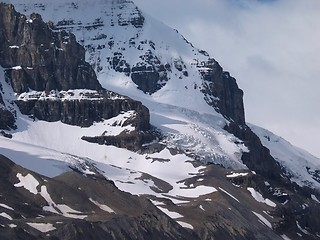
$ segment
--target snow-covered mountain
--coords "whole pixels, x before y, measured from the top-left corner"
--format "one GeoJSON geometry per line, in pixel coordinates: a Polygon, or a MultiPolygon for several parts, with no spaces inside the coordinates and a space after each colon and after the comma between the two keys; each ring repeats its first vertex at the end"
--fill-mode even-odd
{"type": "MultiPolygon", "coordinates": [[[[183,227],[192,230],[196,239],[228,238],[237,239],[317,239],[320,231],[316,214],[319,210],[319,169],[320,160],[298,149],[267,131],[245,123],[242,92],[238,87],[234,78],[204,51],[197,49],[177,32],[139,10],[131,1],[120,0],[88,1],[63,1],[11,0],[16,9],[27,16],[16,15],[9,5],[2,4],[0,47],[1,82],[1,122],[0,153],[18,164],[39,174],[53,178],[70,172],[70,168],[88,176],[98,173],[110,180],[121,190],[147,198],[162,211],[183,227]],[[73,33],[86,52],[75,41],[75,37],[67,31],[73,33]],[[41,20],[41,16],[46,22],[51,21],[47,26],[41,20]],[[93,66],[94,72],[84,60],[93,66]]],[[[19,217],[11,219],[5,213],[6,222],[0,226],[19,226],[19,217]]],[[[16,175],[20,183],[13,186],[28,189],[35,181],[25,183],[16,175]]],[[[177,230],[175,224],[168,232],[177,230]]],[[[43,197],[41,191],[33,194],[43,197]]],[[[57,212],[63,215],[63,211],[58,207],[57,212]]],[[[58,228],[56,222],[51,227],[58,228]]],[[[44,212],[49,201],[43,207],[44,212]]]]}

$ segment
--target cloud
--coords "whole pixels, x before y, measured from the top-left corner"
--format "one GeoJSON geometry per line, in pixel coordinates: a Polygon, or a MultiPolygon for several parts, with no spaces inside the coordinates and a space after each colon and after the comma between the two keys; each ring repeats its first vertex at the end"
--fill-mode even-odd
{"type": "Polygon", "coordinates": [[[316,0],[268,0],[200,0],[196,1],[176,0],[135,0],[136,4],[150,14],[176,29],[197,47],[205,50],[236,78],[239,85],[245,92],[245,104],[247,121],[266,128],[287,139],[294,144],[303,148],[320,157],[320,149],[317,144],[320,133],[320,90],[320,31],[320,1],[316,0]]]}

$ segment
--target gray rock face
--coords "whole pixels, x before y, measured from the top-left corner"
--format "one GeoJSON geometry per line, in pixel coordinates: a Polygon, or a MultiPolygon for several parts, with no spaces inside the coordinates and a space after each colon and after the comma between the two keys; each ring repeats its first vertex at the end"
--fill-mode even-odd
{"type": "MultiPolygon", "coordinates": [[[[8,130],[14,128],[15,128],[15,118],[12,112],[11,112],[5,108],[5,107],[1,93],[0,94],[0,129],[8,130]]],[[[1,87],[1,82],[0,85],[1,87]]]]}
{"type": "Polygon", "coordinates": [[[231,77],[229,73],[224,71],[220,65],[213,59],[208,60],[210,61],[202,64],[209,70],[203,71],[199,70],[204,80],[203,85],[203,89],[201,90],[205,97],[206,102],[211,106],[215,108],[215,110],[223,115],[228,119],[240,125],[245,125],[245,118],[243,100],[243,90],[239,89],[235,78],[231,77]]]}
{"type": "Polygon", "coordinates": [[[26,101],[20,100],[16,101],[22,114],[29,115],[40,120],[43,120],[51,122],[59,121],[71,125],[75,125],[83,127],[90,127],[94,122],[98,122],[104,119],[109,119],[116,116],[122,112],[133,110],[135,113],[133,120],[129,123],[139,131],[149,130],[150,126],[149,122],[150,118],[148,109],[139,102],[126,97],[121,96],[108,91],[100,91],[90,96],[89,94],[86,99],[64,100],[59,99],[53,100],[30,100],[26,101]]]}
{"type": "Polygon", "coordinates": [[[97,136],[93,137],[83,136],[81,139],[92,143],[96,143],[102,145],[112,145],[121,148],[125,148],[132,151],[140,151],[142,148],[143,144],[148,143],[150,143],[153,139],[154,141],[154,137],[151,133],[147,132],[139,132],[135,131],[129,133],[125,131],[116,136],[97,136]]]}
{"type": "Polygon", "coordinates": [[[250,151],[243,153],[242,160],[249,168],[255,171],[268,179],[276,180],[280,182],[285,181],[285,178],[282,178],[283,171],[279,165],[270,154],[270,150],[263,146],[259,138],[252,131],[249,127],[245,126],[239,127],[239,125],[232,123],[225,127],[226,130],[234,135],[243,141],[250,151]]]}
{"type": "Polygon", "coordinates": [[[102,88],[96,79],[95,73],[88,63],[85,62],[85,50],[76,41],[74,35],[63,31],[53,32],[46,23],[43,22],[41,16],[37,14],[32,14],[29,20],[23,15],[15,11],[13,5],[0,4],[0,10],[1,14],[0,21],[0,64],[5,68],[13,89],[17,93],[27,92],[30,89],[38,91],[48,91],[52,89],[63,90],[82,88],[100,90],[102,88]]]}
{"type": "Polygon", "coordinates": [[[0,129],[8,130],[10,129],[14,129],[15,127],[15,118],[13,114],[9,111],[5,109],[0,109],[0,129]]]}
{"type": "MultiPolygon", "coordinates": [[[[149,50],[142,56],[140,56],[141,62],[137,63],[131,70],[131,78],[134,83],[137,84],[138,88],[144,92],[151,94],[162,88],[168,80],[167,73],[171,68],[169,64],[164,64],[149,50]]],[[[152,43],[148,43],[152,46],[152,43]]]]}
{"type": "MultiPolygon", "coordinates": [[[[85,127],[91,126],[94,121],[100,121],[117,116],[120,112],[132,110],[136,112],[136,117],[132,124],[138,130],[148,130],[150,127],[148,109],[139,102],[126,97],[117,95],[115,100],[113,93],[103,90],[100,84],[97,80],[94,70],[85,60],[85,51],[83,47],[78,44],[73,34],[67,33],[64,31],[53,31],[54,25],[49,26],[43,22],[40,15],[36,14],[32,14],[29,20],[23,15],[15,11],[13,6],[1,3],[0,6],[0,65],[5,68],[6,76],[15,93],[19,94],[32,90],[39,91],[46,95],[52,90],[57,91],[75,89],[84,89],[99,90],[99,92],[95,92],[94,96],[86,96],[86,99],[61,100],[57,97],[48,100],[32,99],[17,100],[16,103],[22,113],[38,119],[51,122],[56,121],[62,121],[63,123],[85,127]]],[[[14,117],[12,113],[6,109],[1,109],[0,125],[0,129],[14,128],[14,117]]],[[[138,27],[140,18],[133,21],[138,27]]]]}

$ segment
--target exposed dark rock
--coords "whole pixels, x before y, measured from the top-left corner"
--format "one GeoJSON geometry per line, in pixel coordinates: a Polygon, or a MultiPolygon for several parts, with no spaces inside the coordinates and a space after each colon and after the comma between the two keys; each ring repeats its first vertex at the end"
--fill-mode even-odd
{"type": "Polygon", "coordinates": [[[118,135],[114,136],[97,136],[93,137],[83,136],[82,139],[83,140],[94,143],[97,143],[101,145],[112,145],[121,148],[125,148],[132,151],[136,151],[141,150],[143,145],[150,142],[154,140],[154,136],[150,133],[146,132],[134,131],[130,132],[124,131],[118,135]]]}
{"type": "Polygon", "coordinates": [[[32,14],[29,20],[23,15],[15,11],[13,6],[1,3],[0,6],[0,65],[5,68],[13,89],[17,93],[27,92],[31,89],[38,91],[48,91],[53,89],[64,90],[82,88],[98,90],[102,88],[96,79],[95,73],[89,64],[85,62],[85,49],[77,43],[74,35],[63,31],[53,32],[46,23],[43,22],[41,16],[37,14],[32,14]]]}
{"type": "MultiPolygon", "coordinates": [[[[136,7],[135,8],[131,13],[131,15],[129,19],[126,15],[123,17],[121,12],[118,16],[118,25],[121,26],[126,26],[131,24],[132,25],[137,28],[142,28],[144,23],[145,19],[140,10],[136,7]]],[[[124,7],[120,5],[120,9],[124,7]]],[[[126,1],[123,1],[123,3],[126,3],[126,1]]]]}
{"type": "Polygon", "coordinates": [[[13,114],[8,110],[6,109],[1,109],[0,107],[0,129],[8,130],[17,128],[16,127],[15,124],[15,118],[13,114]]]}
{"type": "Polygon", "coordinates": [[[131,71],[130,65],[127,63],[122,54],[123,53],[117,52],[115,52],[113,57],[109,57],[107,58],[110,65],[114,70],[118,72],[124,72],[128,77],[131,71]]]}
{"type": "MultiPolygon", "coordinates": [[[[319,212],[319,203],[311,199],[312,189],[305,187],[300,187],[293,183],[290,183],[283,179],[274,178],[274,176],[268,175],[264,177],[260,174],[255,174],[249,173],[244,176],[239,175],[238,177],[230,178],[230,181],[241,188],[247,189],[247,187],[252,187],[263,195],[263,197],[269,199],[277,204],[275,208],[270,213],[276,221],[272,222],[272,227],[276,232],[288,234],[291,238],[290,233],[299,232],[299,228],[297,224],[303,229],[307,229],[311,232],[315,233],[320,232],[320,224],[318,216],[319,212]],[[267,178],[268,184],[265,183],[267,178]]],[[[318,239],[315,237],[307,234],[303,239],[318,239]]],[[[273,171],[271,168],[269,171],[273,171]]]]}
{"type": "MultiPolygon", "coordinates": [[[[0,95],[0,129],[8,130],[11,129],[15,128],[15,119],[14,115],[10,111],[6,109],[3,100],[1,92],[0,95]]],[[[0,84],[0,90],[2,87],[1,82],[0,84]]]]}
{"type": "MultiPolygon", "coordinates": [[[[162,88],[168,80],[167,74],[168,68],[159,60],[157,56],[156,57],[150,49],[144,55],[140,56],[141,62],[139,62],[134,66],[132,67],[131,72],[131,78],[134,83],[137,84],[138,88],[145,93],[151,94],[162,88]]],[[[151,46],[155,46],[152,43],[151,46]]]]}
{"type": "Polygon", "coordinates": [[[136,71],[137,72],[132,72],[131,76],[132,80],[136,85],[137,83],[138,88],[144,92],[147,93],[151,94],[155,92],[161,88],[161,85],[158,84],[159,78],[159,73],[156,71],[148,72],[144,71],[140,72],[136,71]]]}
{"type": "Polygon", "coordinates": [[[246,126],[240,126],[234,123],[229,123],[231,124],[225,126],[225,130],[233,134],[237,137],[243,141],[250,151],[248,152],[244,152],[242,156],[242,160],[250,169],[255,171],[268,179],[279,181],[286,181],[283,177],[280,176],[284,174],[281,168],[277,161],[270,155],[270,150],[263,146],[258,136],[252,132],[250,128],[246,126]]]}
{"type": "MultiPolygon", "coordinates": [[[[63,123],[85,127],[91,126],[93,122],[114,117],[124,111],[135,110],[135,118],[132,118],[130,124],[137,128],[135,130],[148,130],[150,127],[148,109],[139,102],[133,100],[122,96],[115,99],[109,96],[112,93],[103,90],[97,79],[93,69],[85,60],[85,51],[83,47],[78,44],[73,34],[67,33],[64,31],[52,31],[53,25],[49,26],[43,22],[40,15],[36,14],[32,14],[29,20],[23,15],[15,11],[13,6],[1,3],[0,8],[0,65],[6,69],[6,76],[10,83],[15,93],[19,94],[33,90],[49,94],[50,90],[57,91],[75,89],[84,89],[99,90],[98,96],[90,97],[79,100],[75,99],[71,100],[65,99],[63,101],[59,98],[42,100],[38,99],[25,99],[16,101],[22,114],[30,115],[34,118],[51,122],[56,121],[62,121],[63,123]]],[[[1,114],[0,121],[0,129],[6,129],[13,128],[15,120],[13,114],[5,108],[0,110],[1,114]]],[[[120,71],[121,63],[120,59],[113,59],[115,68],[120,71]]]]}
{"type": "Polygon", "coordinates": [[[0,136],[1,135],[7,138],[11,139],[12,138],[12,134],[6,133],[5,131],[1,130],[0,132],[0,136]]]}
{"type": "Polygon", "coordinates": [[[29,115],[40,120],[50,121],[48,122],[61,121],[67,124],[85,127],[91,126],[94,122],[98,122],[104,119],[109,119],[118,115],[122,112],[133,110],[135,111],[134,117],[132,117],[130,121],[128,119],[127,125],[133,125],[138,130],[144,131],[145,130],[149,130],[150,126],[149,122],[150,118],[149,111],[141,102],[135,101],[129,98],[120,96],[116,99],[110,98],[110,92],[102,91],[92,99],[66,100],[68,101],[54,100],[39,100],[17,101],[16,102],[19,107],[22,114],[29,115]]]}
{"type": "Polygon", "coordinates": [[[245,118],[243,100],[243,91],[239,89],[237,84],[235,78],[231,77],[229,73],[224,71],[220,65],[213,59],[209,59],[209,61],[201,63],[203,68],[204,67],[210,70],[199,70],[204,80],[201,92],[205,95],[205,99],[207,103],[211,106],[215,108],[215,110],[225,116],[226,118],[231,120],[240,125],[245,125],[245,118]]]}

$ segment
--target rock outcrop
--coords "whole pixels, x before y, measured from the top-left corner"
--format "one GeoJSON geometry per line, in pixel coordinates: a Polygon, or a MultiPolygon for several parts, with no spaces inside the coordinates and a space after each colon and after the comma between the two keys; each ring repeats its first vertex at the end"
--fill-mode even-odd
{"type": "MultiPolygon", "coordinates": [[[[131,72],[131,78],[134,83],[137,84],[138,88],[145,93],[151,94],[162,88],[168,80],[167,73],[171,68],[169,64],[164,64],[159,60],[157,56],[153,54],[151,50],[149,50],[142,56],[140,56],[141,62],[139,62],[134,66],[132,67],[131,72]]],[[[150,46],[154,46],[150,40],[150,46]]]]}
{"type": "Polygon", "coordinates": [[[52,31],[48,24],[44,23],[39,14],[32,14],[28,20],[25,16],[15,11],[13,5],[3,4],[0,4],[0,65],[6,69],[6,73],[14,92],[18,93],[27,92],[31,89],[37,91],[49,91],[55,89],[59,90],[80,89],[86,89],[101,90],[102,88],[96,78],[95,72],[85,60],[85,50],[76,40],[74,35],[63,31],[52,31]]]}
{"type": "MultiPolygon", "coordinates": [[[[25,16],[15,11],[13,5],[0,3],[0,64],[5,70],[6,77],[14,92],[19,96],[16,102],[22,114],[29,115],[34,118],[51,122],[60,121],[67,124],[88,127],[95,122],[114,117],[124,111],[136,111],[135,118],[131,123],[138,131],[148,130],[150,126],[149,121],[150,117],[148,109],[139,102],[103,89],[98,81],[94,70],[85,60],[85,50],[76,40],[74,35],[61,30],[54,32],[54,26],[43,22],[40,14],[32,14],[28,20],[25,16]],[[77,99],[73,89],[83,89],[77,99]],[[87,90],[92,90],[89,94],[87,90]],[[69,94],[68,98],[64,96],[69,94]]],[[[14,116],[9,110],[1,108],[0,129],[14,128],[14,116]]],[[[138,28],[140,20],[134,20],[138,28]]],[[[3,103],[2,97],[0,103],[3,103]]]]}
{"type": "Polygon", "coordinates": [[[246,126],[240,126],[234,123],[229,123],[231,124],[225,126],[225,129],[243,141],[250,151],[248,152],[244,152],[242,156],[242,161],[251,169],[255,171],[268,179],[279,181],[285,181],[285,178],[280,176],[283,174],[283,171],[278,163],[274,159],[270,154],[270,150],[263,146],[258,136],[252,132],[250,128],[246,126]]]}
{"type": "MultiPolygon", "coordinates": [[[[0,94],[0,129],[7,130],[15,128],[15,118],[13,114],[13,113],[6,109],[1,93],[0,94]]],[[[1,87],[1,82],[0,85],[1,87]]]]}
{"type": "MultiPolygon", "coordinates": [[[[79,99],[65,100],[60,98],[50,99],[42,99],[39,97],[38,99],[22,100],[15,101],[22,114],[29,115],[40,120],[52,122],[59,121],[71,125],[75,125],[83,127],[89,127],[95,122],[103,121],[103,119],[109,119],[118,115],[119,113],[133,110],[135,113],[134,118],[129,124],[135,127],[136,130],[141,131],[149,130],[150,126],[149,122],[150,120],[149,110],[139,102],[126,97],[121,96],[112,92],[106,91],[92,92],[88,94],[84,91],[85,98],[79,99]]],[[[72,90],[68,90],[67,94],[74,94],[72,90]]]]}
{"type": "Polygon", "coordinates": [[[154,140],[154,136],[149,132],[136,132],[138,131],[128,132],[124,131],[119,134],[120,135],[114,136],[97,136],[93,137],[83,136],[81,139],[92,143],[96,143],[102,145],[112,145],[121,148],[125,148],[132,151],[137,151],[135,152],[142,150],[144,144],[152,142],[154,140]]]}
{"type": "Polygon", "coordinates": [[[228,119],[234,122],[239,125],[245,125],[245,119],[243,99],[243,92],[238,86],[235,78],[231,77],[229,73],[224,71],[220,65],[213,59],[209,59],[209,61],[202,64],[206,69],[205,71],[201,70],[200,71],[204,81],[203,84],[203,89],[201,90],[205,97],[206,102],[216,110],[228,119]]]}

